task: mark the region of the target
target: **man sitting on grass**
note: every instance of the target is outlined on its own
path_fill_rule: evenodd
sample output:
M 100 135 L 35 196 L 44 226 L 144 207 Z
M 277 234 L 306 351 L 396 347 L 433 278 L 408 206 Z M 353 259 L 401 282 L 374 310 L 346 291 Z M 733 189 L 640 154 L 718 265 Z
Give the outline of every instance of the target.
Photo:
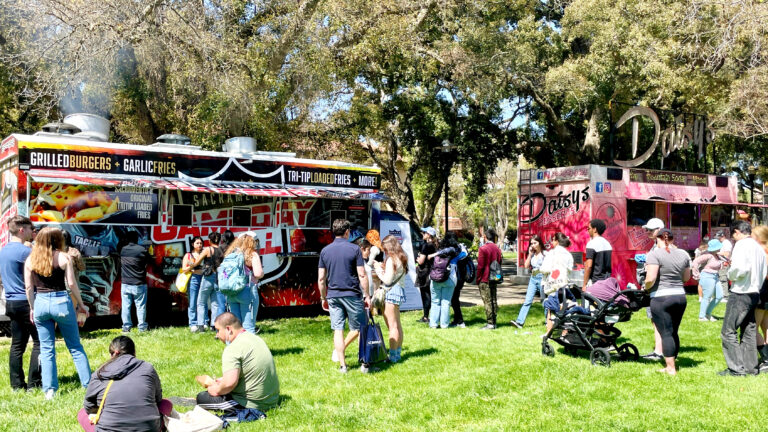
M 226 312 L 217 317 L 214 324 L 218 339 L 227 344 L 222 355 L 222 367 L 223 377 L 213 378 L 207 375 L 197 376 L 197 381 L 207 389 L 196 396 L 196 403 L 205 409 L 223 411 L 229 415 L 246 408 L 259 410 L 263 413 L 276 406 L 279 400 L 279 383 L 272 354 L 266 344 L 259 336 L 245 331 L 240 322 L 232 313 Z

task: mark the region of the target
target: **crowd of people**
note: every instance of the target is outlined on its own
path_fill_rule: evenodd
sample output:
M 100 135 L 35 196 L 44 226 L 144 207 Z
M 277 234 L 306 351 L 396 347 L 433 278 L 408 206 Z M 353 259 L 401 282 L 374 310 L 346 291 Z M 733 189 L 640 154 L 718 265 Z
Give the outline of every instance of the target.
M 17 216 L 9 221 L 10 242 L 0 250 L 0 267 L 11 325 L 10 382 L 15 391 L 41 387 L 47 399 L 53 399 L 58 388 L 54 328 L 58 328 L 72 357 L 82 386 L 87 388 L 84 406 L 77 418 L 85 430 L 129 428 L 125 422 L 142 425 L 152 431 L 173 408 L 163 397 L 159 374 L 151 364 L 137 359 L 134 342 L 126 335 L 115 338 L 109 346 L 110 359 L 92 375 L 88 357 L 80 341 L 79 327 L 89 314 L 78 289 L 79 254 L 72 254 L 63 230 L 50 226 L 36 232 L 29 218 Z M 768 228 L 739 221 L 730 228 L 734 245 L 720 232 L 703 242 L 694 259 L 675 245 L 674 233 L 655 217 L 643 226 L 654 245 L 638 263 L 637 277 L 640 287 L 650 293 L 648 312 L 655 330 L 654 351 L 643 358 L 665 362 L 660 372 L 674 375 L 681 344 L 679 330 L 687 304 L 684 286 L 692 277 L 700 282 L 699 320 L 708 322 L 719 320 L 711 313 L 728 292 L 721 336 L 726 368 L 720 375 L 744 376 L 768 369 L 768 281 Z M 358 336 L 360 328 L 374 310 L 383 316 L 388 332 L 388 362 L 397 364 L 402 358 L 403 331 L 399 307 L 407 300 L 403 279 L 414 264 L 424 309 L 420 320 L 432 328 L 465 327 L 458 299 L 472 258 L 452 232 L 438 241 L 435 228 L 422 228 L 423 241 L 415 263 L 411 263 L 399 240 L 391 234 L 381 239 L 375 230 L 350 240 L 350 222 L 339 218 L 332 223 L 333 242 L 322 249 L 318 263 L 318 286 L 323 308 L 329 312 L 333 341 L 332 360 L 339 363 L 339 372 L 347 373 L 345 350 Z M 254 409 L 258 417 L 279 402 L 279 384 L 272 354 L 255 326 L 259 303 L 258 284 L 263 275 L 258 239 L 248 232 L 236 238 L 230 231 L 210 234 L 208 247 L 199 236 L 192 239 L 192 251 L 184 256 L 181 270 L 190 272 L 188 324 L 192 333 L 215 329 L 217 338 L 225 343 L 221 378 L 199 375 L 196 380 L 205 388 L 195 400 L 203 408 L 228 412 Z M 532 271 L 524 302 L 512 325 L 522 329 L 534 299 L 539 296 L 545 311 L 548 332 L 553 326 L 553 315 L 561 308 L 559 291 L 567 285 L 574 264 L 570 238 L 559 231 L 548 240 L 549 249 L 539 235 L 531 237 L 524 265 Z M 146 266 L 151 257 L 134 232 L 129 232 L 121 248 L 123 333 L 132 331 L 131 306 L 136 305 L 138 332 L 146 332 Z M 486 320 L 483 330 L 496 330 L 498 310 L 496 268 L 500 268 L 502 257 L 493 228 L 483 232 L 477 260 L 476 279 L 483 301 Z M 582 289 L 586 291 L 612 278 L 612 246 L 603 236 L 607 223 L 595 218 L 588 223 Z M 225 296 L 219 289 L 217 271 L 227 257 L 240 258 L 247 281 L 245 288 Z M 33 341 L 28 381 L 24 375 L 22 359 L 30 337 Z M 361 364 L 361 370 L 368 373 L 370 365 Z M 106 397 L 114 403 L 104 405 Z
M 137 359 L 134 342 L 126 335 L 115 338 L 109 346 L 110 359 L 92 374 L 88 356 L 80 340 L 79 328 L 88 316 L 88 309 L 83 302 L 77 280 L 79 255 L 71 253 L 64 231 L 57 227 L 46 227 L 37 232 L 29 218 L 15 215 L 8 223 L 10 242 L 0 250 L 0 272 L 7 301 L 7 311 L 11 320 L 12 342 L 9 358 L 10 383 L 14 391 L 25 391 L 40 388 L 48 400 L 54 399 L 59 386 L 55 345 L 55 330 L 59 331 L 71 355 L 82 387 L 87 388 L 83 408 L 77 417 L 84 430 L 162 430 L 162 416 L 171 414 L 172 404 L 163 398 L 159 375 L 151 364 Z M 214 247 L 203 249 L 200 238 L 193 239 L 194 252 L 183 263 L 200 277 L 191 279 L 199 291 L 211 296 L 216 309 L 211 319 L 217 338 L 226 344 L 222 357 L 222 377 L 198 376 L 197 381 L 206 389 L 196 397 L 197 404 L 205 408 L 224 412 L 224 416 L 246 411 L 254 418 L 265 417 L 264 412 L 276 406 L 279 400 L 279 383 L 273 357 L 265 342 L 257 336 L 253 324 L 258 303 L 252 300 L 259 280 L 263 275 L 258 253 L 259 245 L 253 236 L 246 234 L 232 241 L 225 254 L 242 253 L 250 280 L 242 300 L 236 298 L 218 302 L 212 294 L 215 290 L 216 257 L 221 255 Z M 146 311 L 146 264 L 149 258 L 146 250 L 138 244 L 138 236 L 129 232 L 121 249 L 123 333 L 128 333 L 132 326 L 130 311 L 132 303 L 136 306 L 139 332 L 147 332 Z M 207 325 L 205 309 L 200 308 L 202 301 L 190 301 L 190 328 L 198 332 Z M 24 373 L 22 361 L 30 337 L 34 341 L 27 380 Z M 222 310 L 228 304 L 230 312 Z
M 738 221 L 729 228 L 735 245 L 729 241 L 722 230 L 717 232 L 714 239 L 705 239 L 694 260 L 685 250 L 676 246 L 673 232 L 659 218 L 651 218 L 643 227 L 654 244 L 647 253 L 636 256 L 638 262 L 637 277 L 640 287 L 649 292 L 650 302 L 647 313 L 653 324 L 655 338 L 653 351 L 642 358 L 663 361 L 665 366 L 659 372 L 677 375 L 676 361 L 680 348 L 679 330 L 687 304 L 685 285 L 692 277 L 699 281 L 700 295 L 699 320 L 707 322 L 719 321 L 711 312 L 724 298 L 724 293 L 729 293 L 721 332 L 722 348 L 727 368 L 718 374 L 735 376 L 754 375 L 768 370 L 768 321 L 766 311 L 768 304 L 768 269 L 766 258 L 768 254 L 768 226 L 758 226 L 754 228 L 746 221 Z M 559 293 L 569 281 L 565 277 L 573 268 L 573 257 L 568 249 L 571 240 L 563 233 L 557 233 L 549 240 L 550 250 L 545 250 L 540 236 L 532 236 L 524 265 L 532 272 L 524 302 L 517 319 L 511 323 L 519 328 L 524 325 L 530 307 L 536 295 L 540 293 L 546 314 L 547 331 L 553 328 L 553 315 L 561 308 L 561 299 L 571 297 L 570 291 Z M 605 221 L 593 218 L 586 227 L 590 238 L 586 245 L 582 289 L 587 292 L 612 277 L 612 246 L 602 235 L 606 229 Z

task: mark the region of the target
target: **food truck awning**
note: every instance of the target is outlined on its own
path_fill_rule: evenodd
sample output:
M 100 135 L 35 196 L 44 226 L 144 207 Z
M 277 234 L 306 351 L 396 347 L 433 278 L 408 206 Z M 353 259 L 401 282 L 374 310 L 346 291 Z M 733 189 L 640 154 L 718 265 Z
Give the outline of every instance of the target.
M 365 190 L 346 188 L 328 188 L 293 186 L 286 186 L 277 184 L 246 182 L 231 182 L 203 181 L 187 179 L 154 178 L 148 177 L 139 179 L 134 176 L 129 176 L 112 174 L 84 173 L 66 171 L 33 169 L 28 172 L 34 182 L 117 187 L 140 187 L 156 189 L 175 190 L 190 192 L 216 193 L 238 195 L 280 197 L 306 197 L 363 200 L 390 200 L 386 196 L 374 190 Z
M 730 188 L 709 186 L 710 187 L 694 187 L 686 185 L 657 184 L 651 183 L 636 183 L 630 182 L 625 193 L 626 198 L 640 200 L 656 200 L 677 203 L 705 204 L 709 203 L 714 204 L 739 204 L 738 197 L 728 189 Z

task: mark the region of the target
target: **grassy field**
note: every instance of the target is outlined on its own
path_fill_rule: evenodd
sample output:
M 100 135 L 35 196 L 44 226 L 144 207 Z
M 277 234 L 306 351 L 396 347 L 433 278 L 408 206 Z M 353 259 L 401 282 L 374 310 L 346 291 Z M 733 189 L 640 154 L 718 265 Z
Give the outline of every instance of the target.
M 416 312 L 404 313 L 405 340 L 402 363 L 385 367 L 378 373 L 365 375 L 354 369 L 346 375 L 339 374 L 330 359 L 332 347 L 328 316 L 262 321 L 262 335 L 274 353 L 281 384 L 282 403 L 266 421 L 232 426 L 234 431 L 361 431 L 365 430 L 454 431 L 572 430 L 651 431 L 684 430 L 765 430 L 763 408 L 768 400 L 768 376 L 738 378 L 715 375 L 725 367 L 720 347 L 718 323 L 698 322 L 696 297 L 691 297 L 681 329 L 680 373 L 676 378 L 657 373 L 660 364 L 649 362 L 613 362 L 610 368 L 591 366 L 587 354 L 571 357 L 558 347 L 553 358 L 541 356 L 540 336 L 544 332 L 542 309 L 536 304 L 528 318 L 529 327 L 518 331 L 506 323 L 516 315 L 519 306 L 501 307 L 499 322 L 506 324 L 495 331 L 480 331 L 483 321 L 481 308 L 467 309 L 468 329 L 431 330 L 416 321 L 420 315 Z M 57 345 L 61 389 L 54 401 L 45 401 L 41 392 L 12 393 L 8 383 L 7 359 L 10 341 L 0 341 L 0 429 L 10 431 L 44 431 L 79 430 L 75 417 L 85 392 L 79 387 L 72 361 L 62 342 Z M 200 390 L 192 379 L 198 373 L 219 374 L 222 344 L 214 340 L 212 333 L 192 334 L 185 327 L 154 330 L 144 335 L 132 334 L 140 357 L 153 363 L 161 376 L 165 396 L 193 396 Z M 643 311 L 621 325 L 624 341 L 635 343 L 643 354 L 652 349 L 652 328 Z M 83 333 L 83 341 L 93 369 L 107 359 L 107 344 L 120 331 L 116 329 Z M 356 365 L 356 349 L 348 350 L 347 361 Z M 721 317 L 725 306 L 721 304 L 715 314 Z

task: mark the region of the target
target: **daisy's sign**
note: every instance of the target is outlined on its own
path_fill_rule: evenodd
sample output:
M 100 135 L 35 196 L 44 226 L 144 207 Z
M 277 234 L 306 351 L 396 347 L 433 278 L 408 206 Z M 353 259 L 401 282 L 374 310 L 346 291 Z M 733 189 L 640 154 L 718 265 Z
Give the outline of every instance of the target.
M 661 123 L 657 114 L 649 107 L 635 106 L 626 111 L 616 123 L 615 128 L 618 129 L 628 121 L 632 119 L 632 137 L 631 142 L 632 160 L 613 160 L 618 165 L 624 167 L 638 167 L 650 158 L 660 145 L 663 159 L 676 150 L 691 147 L 697 150 L 697 158 L 702 159 L 705 154 L 705 148 L 714 138 L 714 131 L 706 125 L 706 118 L 702 116 L 695 116 L 693 123 L 686 123 L 682 115 L 676 116 L 673 124 L 666 129 L 661 130 Z M 640 117 L 647 117 L 654 124 L 654 135 L 652 143 L 646 151 L 637 157 L 640 131 Z

